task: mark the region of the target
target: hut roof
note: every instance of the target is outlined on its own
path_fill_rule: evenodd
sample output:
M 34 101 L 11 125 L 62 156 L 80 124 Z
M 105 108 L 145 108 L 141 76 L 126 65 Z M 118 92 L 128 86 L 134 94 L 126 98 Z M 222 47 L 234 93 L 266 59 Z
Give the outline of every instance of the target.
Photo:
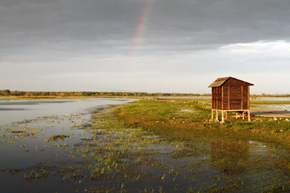
M 226 83 L 229 79 L 233 78 L 234 77 L 221 77 L 223 78 L 219 78 L 214 81 L 209 87 L 219 87 Z M 253 86 L 253 84 L 246 82 L 235 78 L 233 79 L 235 79 L 250 85 L 251 86 Z

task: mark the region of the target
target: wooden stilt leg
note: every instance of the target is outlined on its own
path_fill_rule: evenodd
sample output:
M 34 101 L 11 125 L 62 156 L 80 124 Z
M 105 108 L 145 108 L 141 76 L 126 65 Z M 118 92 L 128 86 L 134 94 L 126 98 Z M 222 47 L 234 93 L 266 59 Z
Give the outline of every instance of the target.
M 211 115 L 211 120 L 213 120 L 214 114 L 214 110 L 212 108 Z
M 243 121 L 245 117 L 245 112 L 243 112 L 242 115 Z
M 218 110 L 216 110 L 216 121 L 218 121 Z
M 248 120 L 250 123 L 251 119 L 250 114 L 250 109 L 248 112 Z
M 220 123 L 224 123 L 224 111 L 222 111 L 222 122 Z
M 228 116 L 228 112 L 226 110 L 225 114 L 225 118 L 227 121 Z
M 238 112 L 236 112 L 236 120 L 238 117 Z

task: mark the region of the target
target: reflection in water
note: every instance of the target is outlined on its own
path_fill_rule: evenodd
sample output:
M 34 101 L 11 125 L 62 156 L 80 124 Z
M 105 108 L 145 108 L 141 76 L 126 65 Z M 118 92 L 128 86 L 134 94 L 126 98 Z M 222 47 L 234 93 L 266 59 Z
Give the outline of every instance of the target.
M 211 166 L 225 174 L 226 174 L 230 175 L 243 173 L 246 169 L 249 159 L 249 141 L 243 141 L 239 140 L 237 141 L 232 139 L 230 140 L 216 140 L 212 142 L 211 147 Z

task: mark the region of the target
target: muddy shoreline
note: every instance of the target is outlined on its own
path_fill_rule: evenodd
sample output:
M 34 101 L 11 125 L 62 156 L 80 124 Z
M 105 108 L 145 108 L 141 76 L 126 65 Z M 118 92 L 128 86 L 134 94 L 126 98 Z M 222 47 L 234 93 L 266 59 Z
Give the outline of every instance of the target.
M 256 116 L 268 117 L 279 118 L 290 118 L 290 112 L 288 111 L 283 110 L 267 109 L 257 108 L 255 107 L 250 109 L 251 110 L 251 114 L 255 115 Z

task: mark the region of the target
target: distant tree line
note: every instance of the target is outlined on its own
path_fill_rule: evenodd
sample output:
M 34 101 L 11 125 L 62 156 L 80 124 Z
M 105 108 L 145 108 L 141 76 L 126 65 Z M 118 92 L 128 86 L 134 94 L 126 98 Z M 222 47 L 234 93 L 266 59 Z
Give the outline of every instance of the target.
M 165 96 L 172 97 L 176 97 L 207 96 L 211 96 L 211 94 L 204 94 L 184 93 L 157 93 L 137 92 L 91 92 L 87 91 L 77 92 L 69 92 L 39 91 L 11 91 L 8 89 L 4 89 L 6 90 L 0 90 L 0 96 L 52 96 L 104 96 L 108 97 L 121 96 L 136 96 L 134 97 L 143 96 L 153 96 L 160 97 Z M 252 98 L 267 97 L 290 97 L 290 94 L 267 94 L 264 93 L 260 94 L 252 94 L 251 96 Z
M 7 89 L 5 90 L 0 90 L 0 96 L 113 96 L 136 96 L 134 97 L 143 96 L 169 96 L 175 97 L 182 96 L 212 96 L 209 94 L 200 94 L 182 93 L 157 93 L 137 92 L 89 92 L 85 91 L 79 92 L 57 92 L 37 91 L 28 91 L 30 92 L 22 91 L 11 91 Z

